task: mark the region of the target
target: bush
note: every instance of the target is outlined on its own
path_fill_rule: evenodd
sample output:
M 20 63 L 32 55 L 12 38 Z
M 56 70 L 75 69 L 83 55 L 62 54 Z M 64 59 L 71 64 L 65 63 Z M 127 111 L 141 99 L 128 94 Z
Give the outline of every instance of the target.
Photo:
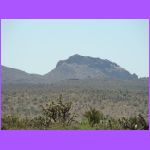
M 28 127 L 28 123 L 31 122 L 27 120 L 29 119 L 18 118 L 20 117 L 8 115 L 4 115 L 3 117 L 2 115 L 2 128 L 3 130 L 10 129 L 24 129 Z
M 47 121 L 44 117 L 40 116 L 36 117 L 35 116 L 32 120 L 31 118 L 31 126 L 32 128 L 41 129 L 46 129 L 48 126 L 48 122 L 45 121 Z
M 46 105 L 45 108 L 43 105 L 42 108 L 43 112 L 43 116 L 45 119 L 45 125 L 47 128 L 50 124 L 57 123 L 65 125 L 67 125 L 67 126 L 71 124 L 74 120 L 74 119 L 76 116 L 75 114 L 71 114 L 72 103 L 70 102 L 63 103 L 62 100 L 62 95 L 60 95 L 59 100 L 59 102 L 57 103 L 51 102 L 51 103 Z
M 103 114 L 99 112 L 99 111 L 94 108 L 90 108 L 90 110 L 85 112 L 84 115 L 85 119 L 86 117 L 88 121 L 92 128 L 95 124 L 97 124 L 101 121 L 100 120 L 104 118 Z
M 118 120 L 123 129 L 139 130 L 148 130 L 149 128 L 148 124 L 145 120 L 141 114 L 140 114 L 136 117 L 130 117 L 129 119 L 125 118 L 124 117 Z

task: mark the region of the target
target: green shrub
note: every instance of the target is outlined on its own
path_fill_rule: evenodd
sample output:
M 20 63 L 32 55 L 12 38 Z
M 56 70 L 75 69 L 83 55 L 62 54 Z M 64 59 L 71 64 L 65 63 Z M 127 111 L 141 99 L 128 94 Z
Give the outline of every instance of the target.
M 97 124 L 101 121 L 100 120 L 104 118 L 103 114 L 99 112 L 99 111 L 94 108 L 90 108 L 90 110 L 85 112 L 84 115 L 85 119 L 86 117 L 88 121 L 92 128 L 95 124 Z
M 2 128 L 3 130 L 10 129 L 26 129 L 26 127 L 27 127 L 29 122 L 28 119 L 25 118 L 23 119 L 16 116 L 7 115 L 3 115 L 5 116 L 2 116 Z

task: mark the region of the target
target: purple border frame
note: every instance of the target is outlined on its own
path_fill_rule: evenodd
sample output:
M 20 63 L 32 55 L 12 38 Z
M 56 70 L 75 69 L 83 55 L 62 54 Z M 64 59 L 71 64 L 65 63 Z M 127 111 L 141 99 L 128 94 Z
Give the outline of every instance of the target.
M 120 18 L 125 19 L 150 19 L 150 13 L 149 8 L 150 4 L 150 0 L 75 0 L 45 0 L 41 1 L 33 0 L 0 0 L 0 18 L 3 19 L 16 19 L 14 18 L 21 19 L 25 18 L 29 19 L 36 18 L 40 19 L 44 18 L 55 19 L 114 19 L 118 19 Z M 4 131 L 0 131 L 0 147 L 2 150 L 9 149 L 20 149 L 24 150 L 29 149 L 69 149 L 77 150 L 78 149 L 85 149 L 87 150 L 92 149 L 96 150 L 99 149 L 103 149 L 128 150 L 132 149 L 141 150 L 141 149 L 148 150 L 150 146 L 150 131 L 125 131 L 121 130 L 115 131 L 111 130 L 82 131 L 78 130 L 78 131 L 73 130 L 65 131 L 59 131 L 61 130 L 53 131 L 54 130 L 45 131 L 41 130 L 41 131 L 32 130 L 26 131 L 25 130 L 19 131 L 6 131 L 2 130 Z M 1 76 L 1 66 L 0 68 L 0 74 Z M 0 83 L 2 81 L 0 76 Z M 0 92 L 1 90 L 1 84 L 0 86 Z M 0 96 L 1 98 L 1 91 Z M 0 105 L 1 107 L 1 100 Z M 149 105 L 150 107 L 150 100 Z M 150 85 L 150 79 L 149 82 Z M 150 98 L 150 92 L 149 95 Z

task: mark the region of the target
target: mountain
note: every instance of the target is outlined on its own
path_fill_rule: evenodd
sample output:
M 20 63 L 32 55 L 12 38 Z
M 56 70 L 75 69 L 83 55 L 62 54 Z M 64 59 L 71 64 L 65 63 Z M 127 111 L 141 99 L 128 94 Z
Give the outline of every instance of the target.
M 138 79 L 137 75 L 135 74 L 131 74 L 126 70 L 122 68 L 118 65 L 117 64 L 105 59 L 95 58 L 87 56 L 81 56 L 77 54 L 70 57 L 66 60 L 62 60 L 57 63 L 56 68 L 51 71 L 44 76 L 45 77 L 47 81 L 57 81 L 69 79 L 121 79 L 125 80 Z
M 44 75 L 30 74 L 20 70 L 12 68 L 10 68 L 2 66 L 2 71 L 3 83 L 48 83 L 52 83 L 64 80 L 81 80 L 94 79 L 99 80 L 104 79 L 108 79 L 131 80 L 138 79 L 137 75 L 129 73 L 128 71 L 122 68 L 118 65 L 106 59 L 95 58 L 87 56 L 81 56 L 77 54 L 67 58 L 69 59 L 59 61 L 54 69 Z
M 25 71 L 22 71 L 18 69 L 10 68 L 3 66 L 2 67 L 2 82 L 5 84 L 12 83 L 16 84 L 17 83 L 41 83 L 43 82 L 43 77 L 41 75 L 33 74 L 26 73 Z

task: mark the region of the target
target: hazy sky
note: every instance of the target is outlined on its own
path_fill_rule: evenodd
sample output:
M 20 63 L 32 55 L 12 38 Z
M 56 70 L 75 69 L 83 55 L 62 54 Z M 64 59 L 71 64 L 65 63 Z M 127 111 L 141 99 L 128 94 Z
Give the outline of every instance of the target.
M 149 44 L 149 24 L 148 19 L 143 19 L 135 20 L 129 19 L 125 20 L 107 19 L 109 20 L 97 19 L 64 19 L 60 20 L 54 19 L 45 20 L 43 19 L 39 20 L 25 19 L 6 19 L 1 22 L 2 30 L 2 65 L 9 67 L 16 68 L 23 70 L 27 72 L 32 73 L 44 74 L 55 68 L 56 64 L 59 60 L 67 59 L 70 55 L 79 54 L 85 56 L 91 56 L 109 60 L 115 62 L 122 67 L 126 69 L 132 73 L 136 73 L 140 77 L 148 76 Z

